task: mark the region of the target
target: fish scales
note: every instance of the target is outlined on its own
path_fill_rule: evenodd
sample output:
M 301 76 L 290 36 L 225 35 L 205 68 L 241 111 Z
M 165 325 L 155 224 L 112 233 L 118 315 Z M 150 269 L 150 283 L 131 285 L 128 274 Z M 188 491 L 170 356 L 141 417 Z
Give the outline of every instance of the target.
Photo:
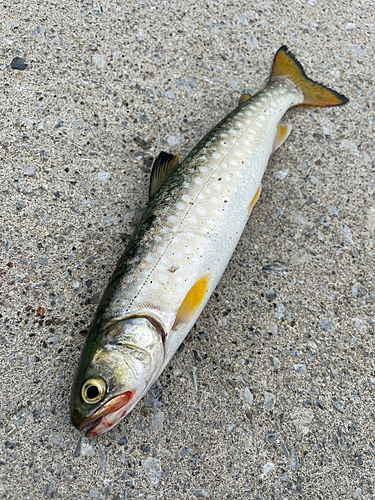
M 79 430 L 85 429 L 87 436 L 99 435 L 118 423 L 146 393 L 165 367 L 199 316 L 226 268 L 260 192 L 262 178 L 270 156 L 285 140 L 290 132 L 290 126 L 280 124 L 281 118 L 290 107 L 300 104 L 331 106 L 346 104 L 347 98 L 310 80 L 292 54 L 283 46 L 276 54 L 270 80 L 266 88 L 253 97 L 242 96 L 238 107 L 209 132 L 180 164 L 176 165 L 178 157 L 162 152 L 155 162 L 151 176 L 150 199 L 141 219 L 120 260 L 98 306 L 81 358 L 72 390 L 71 405 L 71 421 Z
M 270 155 L 277 124 L 298 94 L 298 90 L 289 84 L 276 81 L 252 99 L 239 106 L 203 138 L 160 189 L 155 200 L 144 213 L 142 221 L 148 230 L 141 235 L 135 234 L 138 245 L 134 266 L 122 278 L 119 298 L 108 311 L 108 319 L 119 318 L 142 311 L 158 316 L 166 331 L 170 330 L 181 301 L 194 283 L 207 271 L 211 275 L 207 299 L 216 286 L 233 252 L 249 216 L 247 209 L 259 186 Z M 192 320 L 192 324 L 199 316 L 200 309 Z M 180 338 L 174 337 L 173 341 L 178 344 Z M 174 273 L 168 270 L 174 267 L 178 268 Z

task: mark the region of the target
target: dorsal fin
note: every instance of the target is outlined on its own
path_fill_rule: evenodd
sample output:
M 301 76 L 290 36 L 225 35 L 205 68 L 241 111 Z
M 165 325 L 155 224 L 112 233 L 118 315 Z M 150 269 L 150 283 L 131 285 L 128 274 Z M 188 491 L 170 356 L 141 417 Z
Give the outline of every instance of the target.
M 150 180 L 149 195 L 149 199 L 156 193 L 172 170 L 179 162 L 179 155 L 177 154 L 173 155 L 165 152 L 161 152 L 155 160 L 152 168 Z
M 251 98 L 251 95 L 250 95 L 246 93 L 245 93 L 241 95 L 239 100 L 239 104 L 241 104 L 247 101 Z
M 279 124 L 277 127 L 276 135 L 274 140 L 273 147 L 273 152 L 281 146 L 285 141 L 288 137 L 293 127 L 289 124 Z

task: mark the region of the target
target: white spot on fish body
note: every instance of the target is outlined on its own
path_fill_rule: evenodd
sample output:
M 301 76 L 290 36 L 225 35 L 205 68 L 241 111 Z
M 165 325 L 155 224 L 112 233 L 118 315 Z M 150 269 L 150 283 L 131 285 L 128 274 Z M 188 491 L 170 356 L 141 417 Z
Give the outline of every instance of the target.
M 162 227 L 161 229 L 160 227 L 160 231 L 162 234 L 166 234 L 169 230 L 169 229 L 165 227 Z
M 190 183 L 186 181 L 184 181 L 182 185 L 184 188 L 189 188 L 190 187 Z
M 231 159 L 229 162 L 229 164 L 233 167 L 239 166 L 238 165 L 238 161 L 234 159 Z
M 243 156 L 243 155 L 242 151 L 237 149 L 234 153 L 235 153 L 235 156 L 239 157 Z
M 224 174 L 223 176 L 224 180 L 229 181 L 231 180 L 231 176 L 228 174 Z
M 201 185 L 202 183 L 202 178 L 200 177 L 195 177 L 194 179 L 194 183 L 197 185 Z
M 173 224 L 177 223 L 178 219 L 177 217 L 172 215 L 173 216 L 169 216 L 168 219 L 168 221 Z
M 202 165 L 199 169 L 201 173 L 206 173 L 207 171 L 207 167 L 203 166 Z
M 210 200 L 211 203 L 216 205 L 218 202 L 218 198 L 214 197 L 213 196 Z
M 184 210 L 186 205 L 184 203 L 180 202 L 179 201 L 176 205 L 177 209 L 180 210 Z
M 206 214 L 206 212 L 205 208 L 201 207 L 203 206 L 198 206 L 196 209 L 197 213 L 202 216 Z
M 202 156 L 198 159 L 202 161 L 208 160 L 207 159 L 207 157 L 206 156 Z
M 205 190 L 205 193 L 210 194 L 211 193 L 211 189 L 207 187 Z
M 184 249 L 184 252 L 187 254 L 191 254 L 192 250 L 190 246 L 186 245 Z
M 234 135 L 237 134 L 237 130 L 233 128 L 230 128 L 228 132 Z
M 169 279 L 168 281 L 168 276 L 164 274 L 160 274 L 158 277 L 159 282 L 164 284 L 168 283 Z
M 150 286 L 151 286 L 156 289 L 159 289 L 160 287 L 159 283 L 154 279 L 150 281 Z
M 172 252 L 175 259 L 180 260 L 182 259 L 182 253 L 178 250 L 176 249 Z
M 217 182 L 212 182 L 211 185 L 213 188 L 213 189 L 217 190 L 221 190 L 221 185 Z
M 191 196 L 190 196 L 186 194 L 184 194 L 181 198 L 184 202 L 189 203 L 191 202 Z
M 212 157 L 217 158 L 215 159 L 220 159 L 222 156 L 220 153 L 216 152 L 215 151 L 212 155 Z
M 202 193 L 204 192 L 201 192 L 199 193 L 197 198 L 201 200 L 206 198 L 204 194 Z
M 228 148 L 229 146 L 229 145 L 227 141 L 221 141 L 220 144 L 223 148 Z
M 194 224 L 196 224 L 197 220 L 193 215 L 189 215 L 188 218 L 189 223 Z

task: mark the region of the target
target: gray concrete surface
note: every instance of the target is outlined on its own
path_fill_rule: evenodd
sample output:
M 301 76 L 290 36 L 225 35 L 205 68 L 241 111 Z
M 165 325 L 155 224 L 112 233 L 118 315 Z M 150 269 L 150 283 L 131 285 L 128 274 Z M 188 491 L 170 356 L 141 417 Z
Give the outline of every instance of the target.
M 252 499 L 374 499 L 375 408 L 374 281 L 375 180 L 374 159 L 374 6 L 364 1 L 293 0 L 289 2 L 149 1 L 2 1 L 0 124 L 1 147 L 0 194 L 1 267 L 0 338 L 1 345 L 0 490 L 3 499 Z M 237 104 L 242 88 L 255 93 L 267 79 L 275 50 L 284 43 L 295 52 L 310 76 L 346 94 L 351 104 L 337 109 L 294 108 L 286 117 L 295 129 L 285 145 L 273 156 L 265 176 L 262 193 L 226 273 L 197 324 L 146 400 L 118 427 L 100 438 L 86 441 L 69 423 L 69 395 L 73 374 L 95 307 L 117 260 L 146 203 L 150 163 L 161 149 L 185 155 L 204 133 Z

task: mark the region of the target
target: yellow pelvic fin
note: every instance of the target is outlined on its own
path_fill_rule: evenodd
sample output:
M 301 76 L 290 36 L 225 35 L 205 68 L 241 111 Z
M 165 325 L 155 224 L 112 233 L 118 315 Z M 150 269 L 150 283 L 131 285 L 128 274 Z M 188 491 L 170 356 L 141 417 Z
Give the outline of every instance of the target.
M 180 325 L 188 323 L 192 316 L 202 303 L 208 288 L 209 278 L 210 280 L 210 275 L 207 273 L 197 280 L 195 284 L 191 288 L 185 297 L 177 313 L 174 324 L 172 328 L 175 331 Z
M 282 46 L 276 54 L 272 69 L 271 77 L 283 77 L 289 80 L 302 91 L 304 99 L 302 104 L 318 106 L 334 106 L 346 104 L 348 100 L 345 96 L 334 91 L 324 86 L 313 81 L 307 77 L 301 65 L 292 53 L 288 51 L 287 46 Z
M 262 187 L 262 185 L 260 184 L 254 196 L 249 204 L 247 209 L 248 215 L 249 217 L 251 213 L 253 208 L 257 201 L 260 195 Z
M 277 128 L 277 130 L 273 145 L 273 152 L 281 146 L 285 141 L 288 137 L 293 127 L 289 124 L 279 124 Z
M 151 173 L 150 181 L 149 194 L 150 199 L 159 189 L 165 180 L 174 168 L 179 162 L 179 155 L 177 154 L 173 155 L 165 152 L 161 152 L 158 156 L 154 162 Z
M 251 98 L 251 95 L 245 93 L 241 95 L 239 100 L 239 104 L 241 104 L 247 101 Z

